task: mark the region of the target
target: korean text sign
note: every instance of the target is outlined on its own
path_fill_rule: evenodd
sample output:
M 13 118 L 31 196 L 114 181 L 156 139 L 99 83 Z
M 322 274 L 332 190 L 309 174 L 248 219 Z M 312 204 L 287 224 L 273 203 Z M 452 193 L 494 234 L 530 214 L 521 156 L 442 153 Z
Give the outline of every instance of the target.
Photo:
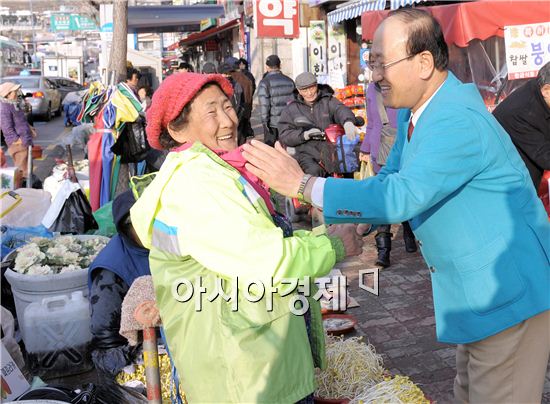
M 326 82 L 328 76 L 326 35 L 325 22 L 320 20 L 318 21 L 310 21 L 310 26 L 308 30 L 309 54 L 309 71 L 316 75 L 318 78 L 318 82 Z
M 257 38 L 299 38 L 299 5 L 298 0 L 256 0 L 256 11 L 257 33 Z
M 506 59 L 508 71 L 508 76 L 509 80 L 535 77 L 542 66 L 550 61 L 550 21 L 544 23 L 540 23 L 511 26 L 506 26 L 504 32 L 506 51 Z

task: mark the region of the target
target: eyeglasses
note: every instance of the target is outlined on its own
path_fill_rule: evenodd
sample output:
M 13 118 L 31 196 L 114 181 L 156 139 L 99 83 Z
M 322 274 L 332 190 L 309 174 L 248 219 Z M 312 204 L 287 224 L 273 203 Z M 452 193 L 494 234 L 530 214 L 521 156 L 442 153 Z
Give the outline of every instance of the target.
M 386 69 L 403 61 L 411 58 L 415 56 L 416 55 L 410 55 L 395 61 L 384 64 L 382 64 L 374 62 L 369 62 L 368 64 L 368 68 L 373 72 L 377 70 L 382 71 L 380 72 L 384 73 Z

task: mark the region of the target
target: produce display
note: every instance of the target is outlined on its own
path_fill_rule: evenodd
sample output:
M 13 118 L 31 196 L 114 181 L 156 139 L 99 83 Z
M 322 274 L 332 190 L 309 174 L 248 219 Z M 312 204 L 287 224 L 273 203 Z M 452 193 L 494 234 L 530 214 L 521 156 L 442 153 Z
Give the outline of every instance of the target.
M 408 377 L 397 375 L 392 378 L 388 377 L 383 381 L 367 389 L 350 401 L 350 404 L 424 404 L 428 404 L 431 402 L 424 395 L 420 388 L 413 383 Z
M 361 337 L 353 337 L 347 339 L 326 335 L 326 348 L 327 368 L 323 371 L 316 370 L 317 389 L 314 396 L 325 398 L 353 398 L 362 393 L 366 386 L 372 386 L 382 381 L 384 376 L 384 370 L 381 356 L 376 353 L 373 346 L 363 343 Z
M 363 343 L 361 337 L 344 338 L 326 335 L 326 347 L 327 367 L 324 371 L 316 370 L 317 389 L 314 394 L 318 397 L 325 399 L 349 399 L 351 404 L 399 404 L 403 403 L 412 404 L 429 404 L 430 402 L 419 388 L 409 378 L 398 375 L 391 377 L 384 368 L 381 356 L 376 353 L 372 345 Z
M 357 321 L 354 316 L 343 314 L 323 314 L 323 326 L 325 330 L 328 334 L 337 335 L 345 334 L 354 330 Z
M 159 362 L 161 382 L 161 386 L 162 402 L 171 402 L 171 392 L 173 396 L 175 392 L 175 386 L 172 382 L 171 365 L 169 358 L 167 354 L 159 354 Z M 115 380 L 119 385 L 134 384 L 138 381 L 144 385 L 146 384 L 145 375 L 145 368 L 142 362 L 127 367 L 117 375 Z M 180 395 L 184 404 L 187 404 L 187 400 L 180 384 Z
M 17 255 L 15 261 L 14 271 L 21 274 L 36 275 L 45 275 L 58 274 L 87 268 L 109 241 L 107 237 L 98 236 L 85 238 L 81 236 L 72 236 L 68 235 L 51 238 L 39 237 L 31 238 L 29 243 L 17 249 Z

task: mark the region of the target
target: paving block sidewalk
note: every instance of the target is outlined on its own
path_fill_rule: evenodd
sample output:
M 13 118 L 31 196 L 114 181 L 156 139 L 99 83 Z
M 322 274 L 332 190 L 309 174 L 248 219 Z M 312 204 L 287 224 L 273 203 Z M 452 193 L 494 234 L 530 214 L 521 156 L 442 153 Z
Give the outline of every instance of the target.
M 392 230 L 394 235 L 391 256 L 391 267 L 379 270 L 379 295 L 377 296 L 359 288 L 359 270 L 375 267 L 376 252 L 374 235 L 369 235 L 365 240 L 364 251 L 360 256 L 349 258 L 337 265 L 347 278 L 350 295 L 356 299 L 360 307 L 348 309 L 346 313 L 355 315 L 359 323 L 355 335 L 363 335 L 383 357 L 385 368 L 396 374 L 408 376 L 419 385 L 428 397 L 440 404 L 453 402 L 453 383 L 456 372 L 455 365 L 455 345 L 437 343 L 435 336 L 435 325 L 430 275 L 420 253 L 406 253 L 402 236 L 401 226 L 393 225 Z M 550 364 L 546 376 L 543 403 L 550 403 Z

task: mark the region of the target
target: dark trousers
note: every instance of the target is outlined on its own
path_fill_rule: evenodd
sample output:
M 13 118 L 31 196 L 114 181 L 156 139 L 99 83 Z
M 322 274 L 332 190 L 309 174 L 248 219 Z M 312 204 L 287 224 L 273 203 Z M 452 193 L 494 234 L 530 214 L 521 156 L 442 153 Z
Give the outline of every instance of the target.
M 238 144 L 239 146 L 245 143 L 246 143 L 246 139 L 249 137 L 253 137 L 254 133 L 249 118 L 247 118 L 243 117 L 239 119 L 238 130 Z
M 402 221 L 403 231 L 403 235 L 404 239 L 407 238 L 414 238 L 414 233 L 413 233 L 409 223 L 407 221 L 403 222 Z M 383 224 L 385 225 L 379 225 L 377 229 L 377 234 L 385 233 L 390 234 L 391 234 L 391 225 L 387 224 Z
M 263 126 L 264 128 L 264 143 L 268 145 L 273 147 L 275 143 L 278 139 L 278 129 L 274 127 L 270 127 L 264 124 Z

